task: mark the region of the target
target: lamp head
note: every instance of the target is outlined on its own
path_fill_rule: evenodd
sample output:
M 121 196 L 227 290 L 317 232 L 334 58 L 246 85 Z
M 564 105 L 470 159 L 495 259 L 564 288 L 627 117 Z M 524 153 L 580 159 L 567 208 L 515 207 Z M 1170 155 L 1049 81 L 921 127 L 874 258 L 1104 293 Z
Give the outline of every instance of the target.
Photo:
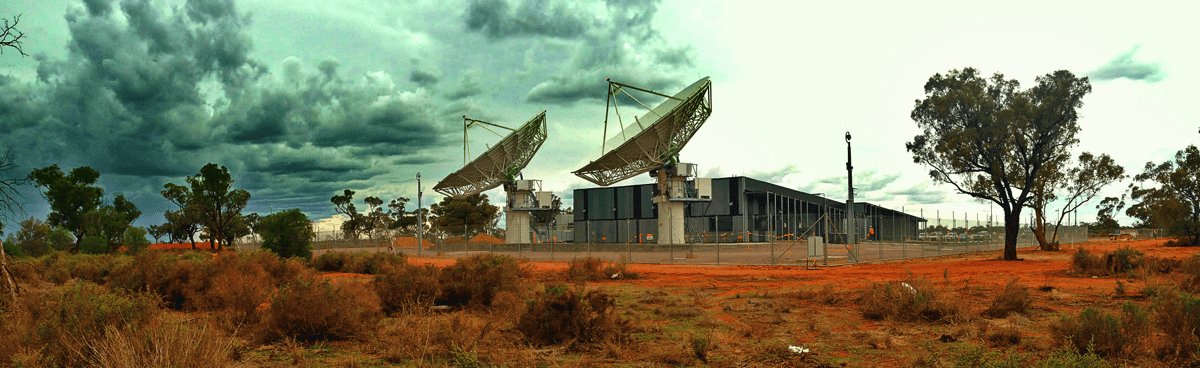
M 848 144 L 850 142 L 851 138 L 851 134 L 848 132 L 846 132 L 845 135 L 845 140 Z
M 419 179 L 421 178 L 421 174 L 419 172 L 416 174 L 416 178 Z

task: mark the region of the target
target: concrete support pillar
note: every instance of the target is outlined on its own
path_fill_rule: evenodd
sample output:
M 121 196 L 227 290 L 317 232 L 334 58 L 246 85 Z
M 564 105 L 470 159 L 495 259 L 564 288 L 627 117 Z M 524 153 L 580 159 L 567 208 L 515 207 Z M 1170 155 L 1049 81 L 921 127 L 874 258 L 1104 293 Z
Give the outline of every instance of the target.
M 523 243 L 530 243 L 530 223 L 531 217 L 529 211 L 506 210 L 506 221 L 505 242 L 510 244 Z
M 662 197 L 656 197 L 656 202 L 658 205 L 658 232 L 655 236 L 658 244 L 685 244 L 685 215 L 686 203 L 682 202 L 672 202 L 659 199 Z

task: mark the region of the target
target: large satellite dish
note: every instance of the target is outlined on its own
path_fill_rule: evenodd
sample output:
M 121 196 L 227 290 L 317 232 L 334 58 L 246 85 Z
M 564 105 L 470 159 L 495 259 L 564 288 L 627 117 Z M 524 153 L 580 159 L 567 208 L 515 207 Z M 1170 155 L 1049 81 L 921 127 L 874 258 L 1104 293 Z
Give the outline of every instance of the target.
M 441 194 L 457 199 L 480 193 L 497 187 L 506 182 L 511 181 L 524 169 L 547 138 L 545 115 L 546 111 L 543 111 L 515 130 L 501 126 L 464 117 L 464 161 L 468 152 L 466 148 L 466 130 L 474 124 L 488 125 L 513 131 L 487 151 L 457 171 L 450 174 L 436 185 L 433 189 Z
M 706 76 L 673 96 L 669 96 L 652 91 L 609 81 L 609 104 L 615 108 L 616 94 L 623 93 L 639 104 L 642 103 L 623 89 L 627 88 L 664 97 L 664 101 L 643 115 L 627 126 L 620 119 L 619 110 L 617 115 L 621 128 L 620 133 L 610 140 L 607 136 L 608 112 L 606 107 L 605 135 L 601 150 L 603 156 L 573 173 L 597 185 L 607 186 L 661 167 L 668 163 L 687 143 L 711 114 L 711 81 Z M 606 148 L 616 146 L 609 151 L 605 152 Z

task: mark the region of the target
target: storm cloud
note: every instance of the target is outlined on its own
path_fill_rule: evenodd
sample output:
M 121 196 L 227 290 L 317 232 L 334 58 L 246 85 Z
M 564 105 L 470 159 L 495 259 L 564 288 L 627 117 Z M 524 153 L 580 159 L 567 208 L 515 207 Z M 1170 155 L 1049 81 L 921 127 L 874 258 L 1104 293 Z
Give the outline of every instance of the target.
M 1141 46 L 1136 46 L 1129 51 L 1117 56 L 1105 64 L 1087 74 L 1091 79 L 1101 81 L 1108 81 L 1122 78 L 1135 81 L 1144 81 L 1148 83 L 1153 83 L 1161 81 L 1166 78 L 1166 73 L 1162 71 L 1160 64 L 1156 62 L 1141 62 L 1133 60 L 1133 56 Z
M 23 81 L 0 75 L 0 149 L 12 150 L 15 162 L 24 170 L 57 164 L 63 167 L 90 166 L 100 171 L 102 183 L 117 180 L 140 193 L 130 193 L 131 198 L 155 199 L 164 181 L 178 182 L 211 161 L 231 168 L 238 186 L 252 190 L 257 202 L 286 192 L 326 207 L 328 194 L 390 172 L 397 165 L 426 164 L 439 161 L 433 152 L 450 143 L 435 117 L 456 109 L 451 102 L 420 88 L 411 91 L 398 87 L 389 73 L 381 71 L 351 74 L 342 71 L 340 63 L 330 58 L 312 65 L 291 57 L 274 66 L 251 57 L 250 15 L 238 12 L 233 0 L 189 0 L 179 7 L 165 7 L 149 0 L 89 0 L 68 10 L 64 17 L 69 31 L 65 59 L 37 56 L 37 81 Z M 407 77 L 423 87 L 437 83 L 439 74 L 428 69 L 414 69 Z M 162 221 L 158 213 L 146 212 L 151 222 Z M 154 209 L 161 205 L 137 203 Z
M 620 82 L 669 94 L 691 82 L 686 76 L 694 65 L 690 46 L 669 45 L 652 25 L 660 1 L 653 0 L 612 0 L 605 2 L 605 12 L 593 14 L 593 10 L 568 3 L 543 0 L 521 1 L 512 4 L 504 0 L 482 0 L 472 2 L 465 16 L 465 24 L 469 30 L 481 33 L 494 42 L 502 42 L 507 39 L 534 37 L 546 37 L 570 43 L 571 57 L 564 63 L 557 63 L 547 70 L 546 76 L 525 94 L 526 102 L 569 105 L 582 100 L 604 100 L 607 86 L 606 77 Z M 657 97 L 649 96 L 647 100 L 658 101 Z

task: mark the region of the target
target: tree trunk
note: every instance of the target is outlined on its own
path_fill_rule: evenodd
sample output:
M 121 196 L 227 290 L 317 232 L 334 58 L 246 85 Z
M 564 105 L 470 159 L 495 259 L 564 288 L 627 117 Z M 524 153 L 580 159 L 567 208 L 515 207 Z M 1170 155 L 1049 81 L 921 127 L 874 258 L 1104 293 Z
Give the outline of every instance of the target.
M 1052 250 L 1050 245 L 1045 236 L 1046 230 L 1044 215 L 1040 209 L 1034 208 L 1035 216 L 1035 224 L 1032 223 L 1031 230 L 1038 243 L 1041 250 Z
M 1005 233 L 1004 260 L 1018 260 L 1016 250 L 1017 242 L 1020 229 L 1020 213 L 1019 208 L 1015 210 L 1005 210 L 1004 216 L 1005 220 Z
M 0 241 L 0 270 L 4 273 L 7 283 L 14 311 L 15 310 L 19 309 L 17 295 L 17 286 L 13 280 L 13 278 L 7 267 L 8 263 L 3 241 Z

